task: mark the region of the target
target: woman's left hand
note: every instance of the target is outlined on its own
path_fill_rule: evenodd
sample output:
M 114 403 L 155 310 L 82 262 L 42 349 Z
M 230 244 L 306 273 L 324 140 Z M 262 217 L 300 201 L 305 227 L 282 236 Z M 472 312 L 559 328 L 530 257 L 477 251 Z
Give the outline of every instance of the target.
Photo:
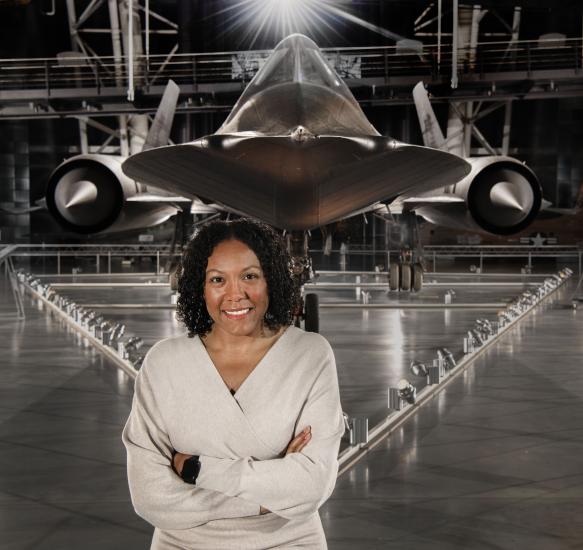
M 182 474 L 182 471 L 184 464 L 185 461 L 193 455 L 182 454 L 184 453 L 182 453 L 176 452 L 173 456 L 172 460 L 172 464 L 175 471 L 180 475 Z

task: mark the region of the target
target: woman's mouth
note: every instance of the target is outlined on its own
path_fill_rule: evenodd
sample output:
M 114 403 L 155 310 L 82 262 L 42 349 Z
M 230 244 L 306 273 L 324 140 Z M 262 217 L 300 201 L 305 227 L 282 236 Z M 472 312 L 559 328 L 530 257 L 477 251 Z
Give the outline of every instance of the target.
M 239 309 L 227 310 L 222 310 L 223 314 L 229 319 L 241 319 L 246 317 L 254 308 L 243 308 Z

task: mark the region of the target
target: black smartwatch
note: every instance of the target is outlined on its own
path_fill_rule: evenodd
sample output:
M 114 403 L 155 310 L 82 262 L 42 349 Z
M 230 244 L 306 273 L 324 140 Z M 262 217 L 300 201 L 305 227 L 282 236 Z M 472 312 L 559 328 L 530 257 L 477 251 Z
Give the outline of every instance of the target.
M 196 484 L 196 480 L 199 474 L 201 468 L 201 464 L 199 460 L 199 456 L 194 455 L 184 461 L 182 470 L 181 474 L 181 478 L 187 483 L 192 484 Z

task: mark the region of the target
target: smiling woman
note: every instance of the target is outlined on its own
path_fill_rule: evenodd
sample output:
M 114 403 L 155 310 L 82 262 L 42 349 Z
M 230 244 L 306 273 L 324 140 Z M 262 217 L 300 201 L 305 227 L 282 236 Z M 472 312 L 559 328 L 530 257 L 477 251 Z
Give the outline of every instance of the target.
M 230 222 L 214 222 L 202 227 L 186 247 L 179 276 L 178 316 L 188 328 L 188 335 L 162 340 L 148 352 L 137 378 L 132 409 L 122 437 L 128 453 L 128 477 L 132 501 L 137 513 L 156 527 L 151 548 L 158 550 L 174 548 L 252 549 L 304 547 L 319 550 L 328 548 L 317 509 L 328 499 L 334 489 L 338 468 L 338 451 L 344 427 L 334 355 L 324 337 L 291 326 L 299 295 L 291 276 L 290 259 L 281 238 L 267 225 L 247 219 Z
M 214 301 L 209 310 L 207 299 L 212 300 L 226 292 L 241 291 L 242 285 L 246 288 L 257 288 L 257 282 L 266 294 L 268 306 L 261 317 L 256 316 L 256 322 L 273 331 L 291 324 L 294 311 L 299 301 L 299 290 L 293 282 L 290 272 L 290 259 L 282 239 L 274 230 L 265 224 L 247 219 L 241 219 L 231 222 L 216 221 L 203 226 L 186 247 L 178 274 L 178 287 L 179 295 L 177 309 L 178 318 L 185 323 L 191 337 L 195 335 L 205 336 L 215 322 L 220 322 L 221 318 Z M 244 283 L 243 280 L 257 280 L 256 284 Z M 233 296 L 241 301 L 241 294 Z M 234 287 L 235 280 L 242 281 Z M 225 273 L 220 270 L 228 269 L 230 273 Z M 232 299 L 232 295 L 225 297 Z

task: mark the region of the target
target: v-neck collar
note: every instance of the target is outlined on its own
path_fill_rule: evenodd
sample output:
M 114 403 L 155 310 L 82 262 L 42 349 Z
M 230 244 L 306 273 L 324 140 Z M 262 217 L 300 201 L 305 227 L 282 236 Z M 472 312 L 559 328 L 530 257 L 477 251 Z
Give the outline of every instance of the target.
M 204 344 L 199 336 L 197 335 L 195 340 L 198 345 L 207 365 L 214 373 L 215 378 L 225 390 L 230 397 L 235 398 L 240 398 L 241 390 L 248 385 L 248 382 L 274 352 L 280 344 L 287 336 L 287 334 L 291 332 L 291 326 L 287 326 L 284 331 L 263 356 L 243 381 L 235 393 L 231 393 L 230 389 L 221 376 Z

